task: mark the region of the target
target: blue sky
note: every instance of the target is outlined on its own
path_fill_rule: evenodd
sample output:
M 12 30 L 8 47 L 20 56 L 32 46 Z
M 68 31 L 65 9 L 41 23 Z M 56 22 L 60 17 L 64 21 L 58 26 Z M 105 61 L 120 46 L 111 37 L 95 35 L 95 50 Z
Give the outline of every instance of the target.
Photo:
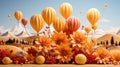
M 120 3 L 119 5 L 120 1 L 120 0 L 0 0 L 0 26 L 4 26 L 5 29 L 12 28 L 18 23 L 15 19 L 14 17 L 14 13 L 17 9 L 18 10 L 22 11 L 23 15 L 23 17 L 27 18 L 29 22 L 31 15 L 32 16 L 34 14 L 41 14 L 43 9 L 46 7 L 52 7 L 56 10 L 57 14 L 58 17 L 62 17 L 61 16 L 59 12 L 59 8 L 60 4 L 64 3 L 62 2 L 67 2 L 71 4 L 73 8 L 73 12 L 71 16 L 71 17 L 73 16 L 78 17 L 81 23 L 81 27 L 82 25 L 89 26 L 90 26 L 90 24 L 87 19 L 86 17 L 86 13 L 88 10 L 88 9 L 92 8 L 96 8 L 100 11 L 101 15 L 101 17 L 98 23 L 98 27 L 101 29 L 108 29 L 110 27 L 120 27 L 120 8 L 119 10 Z M 34 31 L 28 22 L 28 25 L 26 26 L 29 30 L 34 32 Z M 14 21 L 10 21 L 10 18 L 9 20 L 7 16 L 9 12 L 9 14 L 10 14 L 13 20 Z M 105 3 L 109 4 L 108 5 L 105 10 L 101 9 L 103 8 Z M 82 10 L 82 14 L 80 14 L 80 10 Z

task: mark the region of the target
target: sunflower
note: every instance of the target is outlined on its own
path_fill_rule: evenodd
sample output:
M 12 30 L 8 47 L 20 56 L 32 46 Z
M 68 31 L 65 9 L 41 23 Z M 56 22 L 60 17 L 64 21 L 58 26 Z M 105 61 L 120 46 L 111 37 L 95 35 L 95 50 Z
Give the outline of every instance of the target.
M 96 56 L 102 59 L 103 59 L 110 56 L 110 52 L 105 48 L 101 46 L 95 51 Z
M 51 40 L 52 38 L 52 40 L 56 45 L 60 45 L 61 43 L 65 43 L 64 44 L 68 42 L 68 37 L 65 33 L 61 32 L 57 33 L 59 32 L 57 32 L 53 34 Z
M 51 39 L 45 36 L 42 36 L 38 38 L 38 44 L 36 45 L 43 47 L 50 47 L 51 43 Z
M 62 44 L 60 45 L 56 48 L 58 52 L 57 60 L 58 58 L 60 62 L 61 60 L 64 64 L 64 62 L 68 63 L 72 58 L 73 53 L 72 52 L 72 48 L 69 47 L 69 45 Z
M 70 36 L 72 40 L 70 41 L 75 45 L 79 45 L 80 46 L 85 44 L 86 40 L 86 36 L 80 32 L 74 32 L 73 35 Z

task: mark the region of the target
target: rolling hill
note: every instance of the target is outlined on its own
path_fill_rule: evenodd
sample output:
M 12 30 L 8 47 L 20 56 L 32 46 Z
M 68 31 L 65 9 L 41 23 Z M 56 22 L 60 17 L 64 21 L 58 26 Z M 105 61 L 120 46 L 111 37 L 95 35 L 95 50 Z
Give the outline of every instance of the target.
M 117 43 L 115 42 L 119 43 L 120 41 L 120 37 L 116 35 L 112 34 L 106 34 L 102 36 L 97 39 L 97 43 L 101 43 L 101 41 L 104 42 L 108 41 L 108 44 L 110 44 L 111 38 L 112 36 L 114 39 L 114 43 Z

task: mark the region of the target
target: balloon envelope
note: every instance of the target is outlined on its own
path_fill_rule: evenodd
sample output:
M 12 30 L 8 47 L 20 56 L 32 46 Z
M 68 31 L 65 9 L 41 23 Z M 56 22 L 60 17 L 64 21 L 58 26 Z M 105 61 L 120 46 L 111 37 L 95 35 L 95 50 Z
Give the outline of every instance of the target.
M 91 27 L 87 26 L 86 25 L 85 30 L 88 34 L 91 30 Z
M 42 14 L 42 16 L 45 22 L 49 25 L 56 19 L 56 13 L 55 9 L 51 7 L 46 7 L 48 8 L 43 9 Z
M 70 17 L 72 18 L 68 18 L 66 28 L 70 33 L 72 33 L 78 30 L 80 26 L 80 22 L 78 18 L 74 17 Z
M 44 20 L 42 16 L 39 14 L 35 14 L 31 17 L 30 22 L 30 23 L 33 29 L 38 33 L 42 28 L 44 24 Z
M 89 9 L 86 15 L 87 15 L 87 18 L 88 20 L 91 24 L 92 25 L 96 24 L 97 22 L 100 18 L 100 13 L 96 8 L 92 8 L 90 9 Z
M 14 14 L 14 16 L 18 22 L 22 17 L 23 15 L 21 11 L 16 11 Z
M 65 28 L 66 24 L 66 20 L 63 18 L 58 18 L 53 22 L 53 26 L 57 32 L 63 31 Z
M 61 15 L 66 19 L 72 14 L 73 10 L 72 6 L 70 6 L 72 5 L 68 3 L 64 3 L 60 5 L 59 10 Z
M 29 21 L 25 18 L 21 18 L 23 19 L 21 21 L 24 26 L 26 26 L 28 22 Z

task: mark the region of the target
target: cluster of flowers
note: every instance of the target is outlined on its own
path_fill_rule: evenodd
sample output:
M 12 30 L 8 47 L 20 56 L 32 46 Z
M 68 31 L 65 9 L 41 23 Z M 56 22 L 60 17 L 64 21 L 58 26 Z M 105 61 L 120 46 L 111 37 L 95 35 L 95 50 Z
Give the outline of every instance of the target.
M 56 31 L 51 37 L 41 36 L 36 40 L 38 40 L 36 45 L 34 46 L 29 47 L 27 51 L 27 54 L 25 54 L 21 52 L 15 54 L 11 53 L 14 52 L 9 50 L 10 49 L 4 50 L 0 50 L 0 63 L 8 64 L 12 62 L 12 63 L 19 64 L 31 64 L 36 63 L 41 64 L 45 63 L 46 64 L 67 64 L 65 63 L 74 64 L 86 64 L 84 63 L 90 64 L 97 64 L 95 63 L 102 64 L 120 64 L 120 51 L 118 50 L 112 50 L 110 51 L 105 48 L 106 47 L 101 46 L 97 48 L 94 48 L 95 41 L 88 38 L 82 33 L 80 32 L 75 32 L 69 36 L 62 32 L 57 33 Z M 82 54 L 86 57 L 75 57 L 79 54 Z M 83 63 L 81 63 L 82 61 Z M 9 61 L 11 62 L 8 62 Z

